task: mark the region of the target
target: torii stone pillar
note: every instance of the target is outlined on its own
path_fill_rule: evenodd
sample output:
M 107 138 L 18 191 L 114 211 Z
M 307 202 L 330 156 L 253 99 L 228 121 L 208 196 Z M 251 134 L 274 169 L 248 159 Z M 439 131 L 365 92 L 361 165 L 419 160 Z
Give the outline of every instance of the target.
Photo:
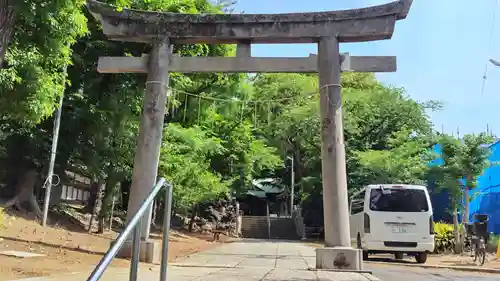
M 323 195 L 325 234 L 325 248 L 317 250 L 317 269 L 341 269 L 360 270 L 362 266 L 361 251 L 352 249 L 350 241 L 345 154 L 343 134 L 340 71 L 383 72 L 396 70 L 395 57 L 353 57 L 339 53 L 339 42 L 361 42 L 388 39 L 392 36 L 396 21 L 406 17 L 413 0 L 401 0 L 382 5 L 359 9 L 311 13 L 269 14 L 207 14 L 203 15 L 149 12 L 127 9 L 118 12 L 114 7 L 91 0 L 87 0 L 87 8 L 102 23 L 103 31 L 109 39 L 153 44 L 152 54 L 139 57 L 100 57 L 98 70 L 103 73 L 148 73 L 147 87 L 134 166 L 129 209 L 129 219 L 153 186 L 156 177 L 165 109 L 166 87 L 168 80 L 168 72 L 290 72 L 319 73 L 321 102 Z M 318 55 L 301 58 L 251 58 L 250 45 L 257 43 L 318 43 Z M 194 44 L 199 43 L 238 44 L 237 57 L 190 57 L 170 56 L 171 44 Z M 143 238 L 147 243 L 151 212 L 149 212 L 142 231 Z M 147 244 L 148 257 L 154 257 L 156 252 L 151 245 Z

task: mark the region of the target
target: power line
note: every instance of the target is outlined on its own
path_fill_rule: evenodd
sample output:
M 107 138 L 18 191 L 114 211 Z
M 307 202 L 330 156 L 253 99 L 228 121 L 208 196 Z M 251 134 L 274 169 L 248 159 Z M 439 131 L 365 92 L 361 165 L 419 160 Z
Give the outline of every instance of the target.
M 196 94 L 181 90 L 177 89 L 174 89 L 170 88 L 171 91 L 189 96 L 195 97 L 206 100 L 223 102 L 238 103 L 261 103 L 278 102 L 296 99 L 297 97 L 280 98 L 276 99 L 258 100 L 250 100 L 242 99 L 238 97 L 224 98 L 219 98 L 208 96 L 201 94 Z M 310 93 L 309 95 L 318 94 L 319 90 Z
M 255 100 L 247 99 L 243 99 L 238 97 L 220 98 L 209 96 L 202 94 L 195 94 L 183 90 L 171 88 L 165 85 L 168 89 L 172 94 L 167 101 L 167 111 L 174 115 L 178 107 L 173 104 L 177 103 L 179 94 L 185 94 L 183 108 L 183 119 L 186 120 L 188 103 L 188 97 L 198 98 L 197 112 L 198 116 L 198 124 L 201 119 L 201 101 L 204 100 L 210 101 L 214 104 L 219 103 L 226 103 L 239 104 L 240 108 L 240 119 L 243 120 L 243 116 L 246 108 L 253 108 L 253 122 L 255 127 L 257 127 L 257 110 L 259 105 L 266 104 L 268 113 L 267 123 L 270 124 L 272 112 L 271 105 L 274 103 L 278 103 L 290 100 L 294 100 L 301 97 L 310 99 L 315 95 L 319 94 L 321 89 L 316 90 L 308 93 L 303 93 L 298 96 L 284 98 Z
M 490 28 L 489 40 L 488 47 L 488 52 L 491 52 L 493 41 L 496 23 L 496 14 L 499 1 L 495 0 L 494 6 L 493 9 L 493 16 Z M 487 77 L 489 63 L 489 59 L 485 62 L 485 66 L 483 76 L 481 91 L 481 96 L 483 96 Z

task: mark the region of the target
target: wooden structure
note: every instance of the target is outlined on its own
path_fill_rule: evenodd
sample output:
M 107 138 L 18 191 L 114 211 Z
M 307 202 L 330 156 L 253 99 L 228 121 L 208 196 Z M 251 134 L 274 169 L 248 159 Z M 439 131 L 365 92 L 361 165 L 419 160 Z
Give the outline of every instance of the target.
M 137 57 L 100 58 L 99 71 L 109 73 L 120 73 L 127 72 L 148 73 L 146 91 L 135 160 L 129 206 L 129 216 L 133 214 L 153 186 L 157 172 L 165 110 L 169 72 L 319 72 L 321 100 L 323 195 L 325 230 L 325 242 L 331 253 L 344 261 L 358 254 L 347 253 L 350 243 L 345 153 L 343 132 L 340 75 L 341 71 L 356 71 L 387 72 L 396 70 L 395 57 L 353 57 L 339 54 L 339 42 L 364 42 L 391 38 L 397 20 L 405 19 L 413 0 L 401 0 L 378 6 L 358 9 L 312 13 L 260 14 L 186 14 L 141 11 L 129 9 L 118 11 L 112 6 L 90 0 L 86 4 L 93 16 L 101 22 L 104 34 L 111 40 L 142 42 L 153 45 L 149 56 Z M 302 58 L 255 58 L 251 56 L 251 44 L 264 43 L 318 43 L 318 55 Z M 172 54 L 172 44 L 196 44 L 200 43 L 238 44 L 237 56 L 233 58 L 180 57 Z M 344 262 L 344 267 L 359 269 L 359 261 Z M 142 233 L 145 240 L 149 234 L 149 221 L 145 220 Z M 317 267 L 339 267 L 339 261 L 335 260 L 331 265 L 317 265 Z

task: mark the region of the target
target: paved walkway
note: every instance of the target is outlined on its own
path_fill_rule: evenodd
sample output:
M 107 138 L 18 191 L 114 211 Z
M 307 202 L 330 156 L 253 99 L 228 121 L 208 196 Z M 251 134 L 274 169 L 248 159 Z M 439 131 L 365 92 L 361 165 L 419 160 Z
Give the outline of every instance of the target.
M 168 280 L 172 281 L 277 281 L 285 280 L 290 281 L 328 281 L 332 280 L 339 281 L 345 281 L 349 280 L 358 281 L 379 280 L 369 274 L 308 270 L 315 267 L 315 253 L 314 248 L 299 243 L 285 242 L 274 242 L 254 240 L 246 240 L 241 242 L 230 243 L 201 253 L 194 254 L 187 258 L 169 263 Z M 107 281 L 128 280 L 128 270 L 114 268 L 110 268 L 100 281 Z M 89 274 L 75 274 L 51 278 L 26 279 L 25 281 L 84 281 Z M 143 281 L 158 280 L 159 273 L 157 267 L 143 267 L 139 273 L 139 280 Z

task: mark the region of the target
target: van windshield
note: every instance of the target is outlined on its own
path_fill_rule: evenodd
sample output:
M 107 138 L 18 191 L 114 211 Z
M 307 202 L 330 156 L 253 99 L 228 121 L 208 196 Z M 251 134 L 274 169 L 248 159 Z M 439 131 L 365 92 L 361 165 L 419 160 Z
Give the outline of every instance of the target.
M 386 189 L 372 189 L 370 195 L 370 210 L 374 211 L 389 212 L 425 212 L 429 211 L 429 208 L 425 192 L 424 190 L 400 188 L 396 189 L 384 188 Z

